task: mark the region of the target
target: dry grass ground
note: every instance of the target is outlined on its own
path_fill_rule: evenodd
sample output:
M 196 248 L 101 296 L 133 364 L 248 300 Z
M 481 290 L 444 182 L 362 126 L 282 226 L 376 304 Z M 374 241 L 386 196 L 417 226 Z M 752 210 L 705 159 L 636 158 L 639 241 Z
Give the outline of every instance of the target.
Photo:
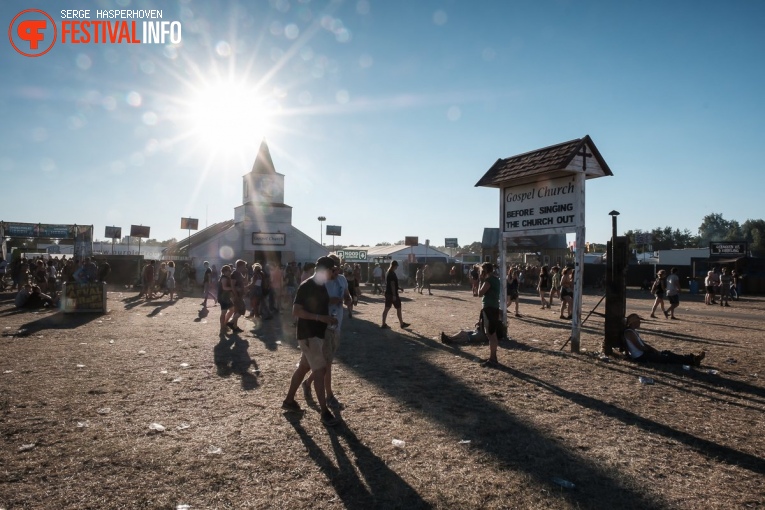
M 680 352 L 708 350 L 703 367 L 687 370 L 679 366 L 638 366 L 614 356 L 607 362 L 597 357 L 603 333 L 603 316 L 593 315 L 585 324 L 580 355 L 561 349 L 571 324 L 557 319 L 557 312 L 542 311 L 530 294 L 522 296 L 522 318 L 510 318 L 510 341 L 500 344 L 500 369 L 481 369 L 477 362 L 488 354 L 486 344 L 451 347 L 438 342 L 438 332 L 472 328 L 480 305 L 467 289 L 435 288 L 433 296 L 404 293 L 404 315 L 410 329 L 379 330 L 382 299 L 365 295 L 354 319 L 346 322 L 334 376 L 335 392 L 344 405 L 340 427 L 324 428 L 315 409 L 308 407 L 303 417 L 286 415 L 279 409 L 298 356 L 290 317 L 248 326 L 232 345 L 235 359 L 253 363 L 244 374 L 219 374 L 212 360 L 217 338 L 217 307 L 205 321 L 195 318 L 200 299 L 186 297 L 176 302 L 135 300 L 134 294 L 109 293 L 109 314 L 67 316 L 51 311 L 16 313 L 9 293 L 0 297 L 0 508 L 90 509 L 123 508 L 431 508 L 456 509 L 511 508 L 650 508 L 765 508 L 765 393 L 764 376 L 765 298 L 750 298 L 727 309 L 704 306 L 699 297 L 684 295 L 677 321 L 649 320 L 644 325 L 644 337 L 655 346 Z M 627 307 L 647 317 L 651 303 L 648 295 L 631 290 Z M 601 296 L 586 295 L 583 308 L 587 313 Z M 556 484 L 556 477 L 576 484 L 571 490 Z M 653 386 L 638 383 L 640 374 L 654 378 Z M 164 433 L 150 430 L 152 422 L 164 425 Z M 406 441 L 403 449 L 392 445 L 394 438 Z

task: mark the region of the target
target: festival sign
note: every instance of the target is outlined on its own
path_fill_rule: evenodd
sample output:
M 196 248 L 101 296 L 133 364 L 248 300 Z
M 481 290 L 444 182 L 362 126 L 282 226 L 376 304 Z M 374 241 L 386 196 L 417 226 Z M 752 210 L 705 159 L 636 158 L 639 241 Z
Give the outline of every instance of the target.
M 405 236 L 405 245 L 408 246 L 418 246 L 419 244 L 418 240 L 418 236 Z
M 340 259 L 346 262 L 367 262 L 368 250 L 339 250 L 335 253 Z
M 327 225 L 326 228 L 326 235 L 331 236 L 341 236 L 341 226 L 331 225 Z
M 62 308 L 64 313 L 91 312 L 106 312 L 106 306 L 107 295 L 104 282 L 96 283 L 67 283 L 63 284 L 62 297 Z
M 135 225 L 131 225 L 131 230 L 130 237 L 146 238 L 150 238 L 150 226 Z
M 75 237 L 75 225 L 17 223 L 5 223 L 5 235 L 12 237 L 45 238 L 54 238 L 58 239 L 71 238 Z
M 282 246 L 286 245 L 286 233 L 270 233 L 252 232 L 252 245 L 275 245 Z
M 198 219 L 194 218 L 183 218 L 182 216 L 181 221 L 181 229 L 186 230 L 198 230 Z
M 448 248 L 459 248 L 458 239 L 459 238 L 445 238 L 445 247 Z
M 553 179 L 544 179 L 534 183 L 503 188 L 502 230 L 507 233 L 524 233 L 538 231 L 543 231 L 560 234 L 573 232 L 578 225 L 579 216 L 576 177 L 572 175 Z
M 745 256 L 747 252 L 747 242 L 710 242 L 710 256 Z
M 112 227 L 107 226 L 106 228 L 105 226 L 105 238 L 110 239 L 119 239 L 122 237 L 121 234 L 121 227 L 116 227 L 112 226 Z

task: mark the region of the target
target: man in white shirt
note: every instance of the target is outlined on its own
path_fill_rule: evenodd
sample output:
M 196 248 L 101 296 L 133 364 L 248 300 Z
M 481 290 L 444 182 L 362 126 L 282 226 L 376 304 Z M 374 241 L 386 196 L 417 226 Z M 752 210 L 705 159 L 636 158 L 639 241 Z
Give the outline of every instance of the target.
M 378 293 L 382 294 L 383 292 L 381 285 L 382 281 L 383 271 L 379 264 L 376 264 L 373 270 L 373 281 L 374 285 L 373 289 L 373 293 Z
M 666 280 L 666 296 L 669 300 L 670 306 L 667 312 L 671 320 L 677 320 L 674 314 L 674 310 L 679 306 L 680 281 L 677 275 L 677 269 L 674 267 L 670 269 L 670 273 Z
M 700 366 L 701 362 L 705 357 L 706 354 L 704 350 L 698 355 L 691 354 L 685 355 L 677 354 L 667 350 L 663 351 L 659 351 L 648 344 L 642 339 L 636 330 L 640 327 L 642 318 L 634 313 L 627 316 L 626 321 L 626 327 L 623 338 L 624 342 L 624 349 L 632 361 L 640 362 L 649 362 L 669 364 L 679 364 L 693 366 Z

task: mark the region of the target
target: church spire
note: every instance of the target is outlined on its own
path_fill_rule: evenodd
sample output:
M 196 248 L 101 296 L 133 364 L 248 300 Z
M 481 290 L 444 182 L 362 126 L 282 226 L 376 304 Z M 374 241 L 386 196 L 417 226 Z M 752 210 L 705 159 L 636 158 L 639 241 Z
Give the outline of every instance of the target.
M 276 173 L 275 169 L 265 137 L 261 143 L 258 153 L 250 173 L 257 174 L 272 174 Z

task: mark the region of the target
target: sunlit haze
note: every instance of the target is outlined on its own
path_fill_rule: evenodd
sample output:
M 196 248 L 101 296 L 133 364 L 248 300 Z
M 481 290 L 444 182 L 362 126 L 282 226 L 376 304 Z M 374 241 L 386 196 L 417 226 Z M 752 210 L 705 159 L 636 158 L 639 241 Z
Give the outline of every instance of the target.
M 104 238 L 104 226 L 149 225 L 154 239 L 183 238 L 180 217 L 198 218 L 200 227 L 234 218 L 234 208 L 241 203 L 241 176 L 249 172 L 263 138 L 268 144 L 277 172 L 285 175 L 285 203 L 293 207 L 293 226 L 319 240 L 321 223 L 342 226 L 341 244 L 356 245 L 395 242 L 414 235 L 437 246 L 456 236 L 462 246 L 481 239 L 483 228 L 499 226 L 499 190 L 473 187 L 496 160 L 590 135 L 614 175 L 587 182 L 586 241 L 604 243 L 611 234 L 610 210 L 619 210 L 619 231 L 670 226 L 696 233 L 704 216 L 714 212 L 739 222 L 762 217 L 763 174 L 761 152 L 765 130 L 765 64 L 759 54 L 765 46 L 765 3 L 747 0 L 682 2 L 395 0 L 376 1 L 260 0 L 253 2 L 117 0 L 1 3 L 4 27 L 24 8 L 44 9 L 59 22 L 59 9 L 162 9 L 162 20 L 182 22 L 182 42 L 173 44 L 58 44 L 38 58 L 23 57 L 6 41 L 2 46 L 0 166 L 0 221 L 93 224 L 96 239 Z

